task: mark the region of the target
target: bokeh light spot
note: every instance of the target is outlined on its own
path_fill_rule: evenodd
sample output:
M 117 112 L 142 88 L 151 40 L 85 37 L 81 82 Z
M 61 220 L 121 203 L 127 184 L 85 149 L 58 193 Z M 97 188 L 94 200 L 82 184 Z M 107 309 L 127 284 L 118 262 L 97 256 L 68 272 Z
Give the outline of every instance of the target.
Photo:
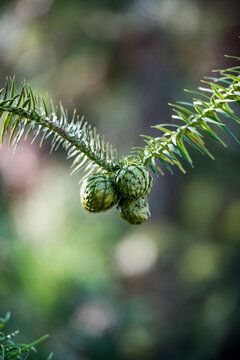
M 148 271 L 152 268 L 156 261 L 158 256 L 156 246 L 152 239 L 146 235 L 137 234 L 137 233 L 124 239 L 116 246 L 115 253 L 115 264 L 117 268 L 123 275 L 128 276 L 134 276 L 142 274 Z

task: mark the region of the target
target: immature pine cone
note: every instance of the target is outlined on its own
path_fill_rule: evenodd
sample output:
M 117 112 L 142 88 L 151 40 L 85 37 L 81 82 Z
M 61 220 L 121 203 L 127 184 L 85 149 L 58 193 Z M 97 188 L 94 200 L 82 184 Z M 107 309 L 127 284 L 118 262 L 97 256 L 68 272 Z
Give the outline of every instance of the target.
M 105 174 L 101 173 L 97 173 L 91 175 L 83 181 L 80 191 L 80 199 L 83 207 L 90 212 L 97 212 L 104 211 L 110 208 L 115 205 L 118 201 L 118 194 L 111 180 Z
M 126 165 L 117 172 L 116 182 L 116 186 L 119 192 L 123 198 L 128 199 L 136 199 L 147 194 L 151 186 L 151 176 L 147 169 L 143 166 L 139 165 Z
M 125 199 L 121 199 L 118 205 L 117 209 L 121 217 L 125 220 L 131 224 L 136 224 L 134 225 L 140 224 L 147 220 L 150 215 L 150 212 L 148 203 L 146 199 L 141 197 L 139 199 L 133 200 Z

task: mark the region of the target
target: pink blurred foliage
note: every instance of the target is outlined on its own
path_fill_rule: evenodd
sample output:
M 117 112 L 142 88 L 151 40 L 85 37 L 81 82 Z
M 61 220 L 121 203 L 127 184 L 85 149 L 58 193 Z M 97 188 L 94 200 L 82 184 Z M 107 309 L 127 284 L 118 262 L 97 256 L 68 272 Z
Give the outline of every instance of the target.
M 0 176 L 2 180 L 4 187 L 7 192 L 25 192 L 29 190 L 35 181 L 39 172 L 41 159 L 37 147 L 27 143 L 23 143 L 19 144 L 17 151 L 13 153 L 13 149 L 8 147 L 7 142 L 5 142 L 0 149 Z

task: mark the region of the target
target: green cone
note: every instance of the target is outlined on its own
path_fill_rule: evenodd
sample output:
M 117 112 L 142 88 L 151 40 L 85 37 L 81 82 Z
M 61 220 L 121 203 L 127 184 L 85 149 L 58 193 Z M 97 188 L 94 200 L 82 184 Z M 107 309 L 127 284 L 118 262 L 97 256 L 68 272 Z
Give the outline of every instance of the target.
M 151 185 L 151 176 L 147 169 L 143 166 L 137 165 L 126 165 L 118 171 L 116 178 L 116 186 L 119 192 L 123 198 L 130 199 L 136 199 L 147 194 L 149 192 Z
M 118 201 L 118 195 L 117 191 L 112 182 L 107 176 L 106 174 L 101 173 L 97 173 L 91 175 L 83 181 L 80 191 L 80 200 L 82 204 L 83 208 L 84 208 L 90 212 L 97 212 L 104 211 L 110 208 L 115 205 Z
M 149 206 L 147 200 L 141 197 L 135 200 L 121 199 L 117 208 L 118 211 L 121 217 L 125 220 L 131 224 L 141 224 L 149 218 L 150 214 Z

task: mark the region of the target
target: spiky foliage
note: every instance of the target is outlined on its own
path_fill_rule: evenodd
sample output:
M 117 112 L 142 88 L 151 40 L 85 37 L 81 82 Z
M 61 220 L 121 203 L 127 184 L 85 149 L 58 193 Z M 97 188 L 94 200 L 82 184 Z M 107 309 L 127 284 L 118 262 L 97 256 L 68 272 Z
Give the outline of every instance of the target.
M 32 353 L 36 352 L 35 346 L 49 337 L 49 335 L 45 335 L 40 338 L 37 340 L 29 344 L 16 343 L 14 342 L 14 338 L 18 333 L 18 331 L 6 335 L 3 331 L 3 329 L 10 317 L 10 313 L 7 313 L 6 317 L 4 318 L 0 318 L 0 359 L 3 360 L 25 360 L 30 359 Z M 52 359 L 53 355 L 52 353 L 48 356 L 47 360 L 48 360 Z
M 191 166 L 193 163 L 186 144 L 191 146 L 214 159 L 213 155 L 207 149 L 203 139 L 203 134 L 210 136 L 226 147 L 224 143 L 213 127 L 217 127 L 231 135 L 237 142 L 238 140 L 223 121 L 225 117 L 240 124 L 240 119 L 234 112 L 231 105 L 240 102 L 240 65 L 223 70 L 217 70 L 221 76 L 208 78 L 203 81 L 207 87 L 200 87 L 198 91 L 185 90 L 195 96 L 190 103 L 180 101 L 176 104 L 171 104 L 175 113 L 172 117 L 177 121 L 183 122 L 183 124 L 163 124 L 152 126 L 162 132 L 162 136 L 154 138 L 146 135 L 142 135 L 147 143 L 146 147 L 134 148 L 134 151 L 138 156 L 130 155 L 126 158 L 128 165 L 131 161 L 150 167 L 153 171 L 157 170 L 162 174 L 164 173 L 161 164 L 172 172 L 172 166 L 176 165 L 181 171 L 185 172 L 180 159 L 185 159 Z M 46 138 L 52 137 L 51 151 L 56 150 L 62 145 L 67 150 L 68 158 L 74 158 L 72 166 L 72 173 L 76 173 L 83 167 L 91 173 L 100 167 L 110 172 L 114 172 L 123 166 L 124 160 L 119 158 L 115 149 L 104 140 L 104 136 L 99 136 L 94 129 L 74 113 L 69 121 L 67 112 L 61 104 L 55 107 L 50 100 L 47 105 L 43 98 L 34 94 L 30 86 L 25 81 L 17 92 L 14 79 L 6 81 L 6 86 L 0 92 L 0 117 L 3 118 L 2 140 L 4 139 L 8 129 L 10 129 L 9 144 L 17 147 L 22 138 L 26 138 L 33 133 L 32 143 L 40 136 L 40 147 Z M 239 57 L 228 56 L 239 61 Z
M 180 124 L 163 124 L 152 126 L 162 132 L 162 136 L 155 138 L 145 135 L 141 135 L 145 138 L 146 146 L 133 149 L 136 154 L 137 150 L 138 158 L 140 163 L 151 168 L 154 172 L 158 171 L 162 174 L 164 174 L 163 168 L 167 168 L 172 173 L 172 168 L 175 164 L 184 174 L 185 172 L 180 159 L 184 159 L 193 167 L 193 163 L 187 147 L 189 145 L 202 153 L 214 159 L 213 155 L 209 151 L 206 146 L 203 139 L 203 135 L 207 135 L 213 138 L 225 147 L 226 145 L 217 133 L 215 128 L 219 128 L 230 134 L 238 143 L 239 141 L 226 125 L 225 120 L 232 120 L 240 124 L 240 119 L 234 112 L 231 105 L 235 103 L 240 103 L 240 65 L 223 70 L 215 70 L 221 74 L 217 77 L 206 77 L 203 82 L 207 87 L 199 87 L 199 91 L 194 91 L 184 90 L 194 95 L 194 97 L 191 102 L 184 102 L 180 101 L 176 104 L 171 104 L 175 113 L 172 117 L 175 121 L 180 121 Z M 227 56 L 239 61 L 240 57 Z
M 100 136 L 96 133 L 96 129 L 87 124 L 83 119 L 80 120 L 75 111 L 69 121 L 67 112 L 61 104 L 55 107 L 50 99 L 47 104 L 42 97 L 33 94 L 31 87 L 25 81 L 18 92 L 14 79 L 10 80 L 7 79 L 5 87 L 0 92 L 0 118 L 3 117 L 2 142 L 8 130 L 10 130 L 9 141 L 9 145 L 13 145 L 15 150 L 22 138 L 26 139 L 33 133 L 32 143 L 38 138 L 40 138 L 40 147 L 43 143 L 45 139 L 51 138 L 51 151 L 56 150 L 62 145 L 67 151 L 68 158 L 73 158 L 72 169 L 72 174 L 75 174 L 83 168 L 90 173 L 96 170 L 100 167 L 109 171 L 113 171 L 119 168 L 118 164 L 119 160 L 116 150 L 104 140 L 104 136 Z

